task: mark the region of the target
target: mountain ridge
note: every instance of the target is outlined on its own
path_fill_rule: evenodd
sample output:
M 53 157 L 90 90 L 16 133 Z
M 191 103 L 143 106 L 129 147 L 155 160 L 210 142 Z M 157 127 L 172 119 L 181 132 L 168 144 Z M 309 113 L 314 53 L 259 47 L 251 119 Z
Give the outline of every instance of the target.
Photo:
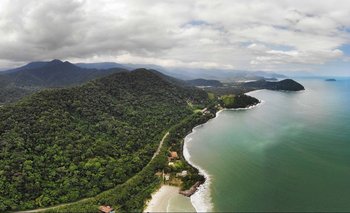
M 47 62 L 32 62 L 20 67 L 6 71 L 0 73 L 0 104 L 16 101 L 25 96 L 34 92 L 47 88 L 51 88 L 72 86 L 84 83 L 91 80 L 109 75 L 110 74 L 120 72 L 128 72 L 128 70 L 120 68 L 113 68 L 101 70 L 81 68 L 65 60 L 65 62 L 55 59 Z
M 81 68 L 67 61 L 64 62 L 56 59 L 53 60 L 48 62 L 35 62 L 13 70 L 3 74 L 11 79 L 13 84 L 17 86 L 30 86 L 57 87 L 68 86 L 85 82 L 92 79 L 96 77 L 100 77 L 105 76 L 114 72 L 128 71 L 120 68 L 109 69 L 105 70 L 91 69 Z

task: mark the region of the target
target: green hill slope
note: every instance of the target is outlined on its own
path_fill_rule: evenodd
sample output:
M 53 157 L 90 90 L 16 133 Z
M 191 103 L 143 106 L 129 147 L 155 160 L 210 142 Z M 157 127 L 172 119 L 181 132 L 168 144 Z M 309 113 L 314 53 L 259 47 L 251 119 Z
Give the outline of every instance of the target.
M 193 112 L 188 106 L 188 102 L 199 104 L 207 102 L 207 94 L 200 90 L 182 87 L 171 83 L 160 76 L 148 70 L 141 69 L 131 72 L 117 73 L 88 83 L 84 85 L 67 89 L 57 89 L 42 91 L 20 101 L 0 108 L 0 201 L 0 211 L 9 210 L 27 209 L 67 202 L 95 195 L 102 191 L 124 182 L 142 169 L 150 160 L 156 150 L 163 133 L 171 126 Z

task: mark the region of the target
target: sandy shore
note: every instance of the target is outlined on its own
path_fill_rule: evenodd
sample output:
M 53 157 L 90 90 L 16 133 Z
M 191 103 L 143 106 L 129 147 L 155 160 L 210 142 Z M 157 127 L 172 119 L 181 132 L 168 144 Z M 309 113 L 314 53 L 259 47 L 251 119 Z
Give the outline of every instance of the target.
M 146 212 L 166 212 L 167 210 L 168 203 L 171 198 L 179 192 L 179 188 L 177 187 L 165 185 L 163 185 L 156 193 L 152 194 L 152 198 L 150 202 L 148 203 L 147 208 L 143 211 Z
M 192 211 L 192 212 L 195 210 L 191 204 L 189 198 L 185 197 L 184 196 L 179 194 L 179 188 L 177 187 L 167 185 L 163 185 L 158 191 L 153 194 L 152 193 L 152 198 L 148 204 L 144 212 L 181 212 Z

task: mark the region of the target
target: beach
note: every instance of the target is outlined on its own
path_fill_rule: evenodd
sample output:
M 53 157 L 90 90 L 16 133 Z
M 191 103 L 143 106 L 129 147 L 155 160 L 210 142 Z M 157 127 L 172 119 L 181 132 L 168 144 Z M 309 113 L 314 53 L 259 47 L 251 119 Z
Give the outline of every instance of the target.
M 184 196 L 179 194 L 179 188 L 174 186 L 164 185 L 160 188 L 160 189 L 153 194 L 152 195 L 152 199 L 148 202 L 147 206 L 144 211 L 145 212 L 194 212 L 195 210 L 192 205 L 191 202 L 190 198 L 188 198 Z

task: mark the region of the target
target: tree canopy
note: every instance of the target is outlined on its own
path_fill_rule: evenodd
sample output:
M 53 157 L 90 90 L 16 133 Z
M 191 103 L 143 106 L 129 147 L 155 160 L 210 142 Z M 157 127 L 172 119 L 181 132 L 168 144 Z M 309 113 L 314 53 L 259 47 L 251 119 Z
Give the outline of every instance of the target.
M 165 130 L 193 113 L 187 103 L 202 104 L 209 100 L 207 93 L 198 89 L 183 87 L 170 82 L 154 72 L 143 69 L 134 71 L 118 73 L 75 87 L 63 89 L 54 89 L 42 91 L 28 97 L 16 103 L 7 105 L 0 109 L 0 211 L 9 210 L 27 209 L 58 204 L 72 201 L 85 197 L 93 196 L 102 191 L 123 183 L 142 169 L 149 161 L 154 153 Z

